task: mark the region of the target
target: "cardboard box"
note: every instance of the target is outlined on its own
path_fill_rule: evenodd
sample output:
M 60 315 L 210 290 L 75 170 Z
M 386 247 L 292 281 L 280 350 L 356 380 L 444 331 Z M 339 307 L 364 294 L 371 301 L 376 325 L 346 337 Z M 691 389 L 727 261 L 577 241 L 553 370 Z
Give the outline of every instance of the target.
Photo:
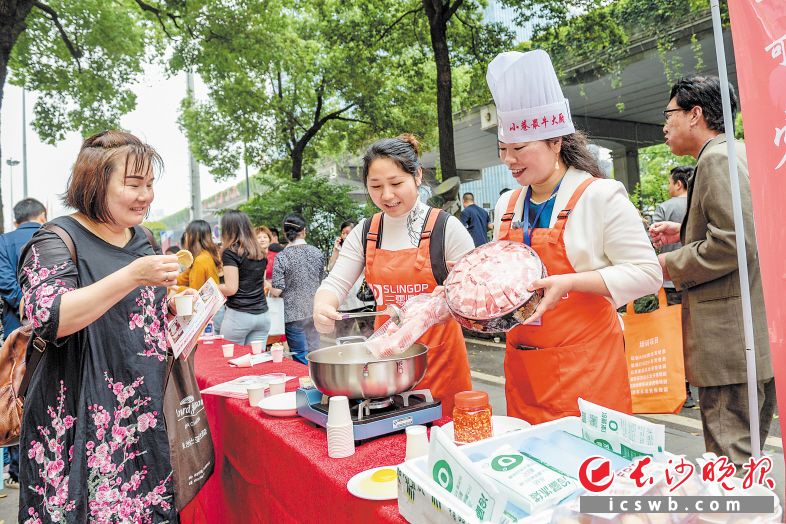
M 398 468 L 398 501 L 400 514 L 410 523 L 449 524 L 481 524 L 480 520 L 473 514 L 472 510 L 434 482 L 428 472 L 428 456 L 401 463 Z M 568 417 L 526 428 L 460 447 L 461 451 L 471 459 L 478 456 L 489 456 L 501 446 L 507 443 L 518 449 L 519 445 L 528 438 L 547 435 L 556 430 L 563 430 L 578 436 L 581 436 L 581 423 L 579 417 Z M 528 524 L 549 523 L 553 510 L 546 510 L 535 515 L 529 516 L 514 522 Z

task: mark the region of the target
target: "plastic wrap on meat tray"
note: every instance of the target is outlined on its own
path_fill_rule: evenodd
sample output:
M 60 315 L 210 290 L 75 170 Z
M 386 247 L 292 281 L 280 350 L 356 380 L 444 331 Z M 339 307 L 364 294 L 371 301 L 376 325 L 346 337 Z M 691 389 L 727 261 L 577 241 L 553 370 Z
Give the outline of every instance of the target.
M 456 320 L 465 328 L 480 332 L 498 332 L 507 331 L 525 320 L 533 314 L 542 296 L 542 290 L 529 291 L 528 286 L 536 280 L 546 276 L 546 270 L 537 254 L 529 247 L 521 243 L 506 241 L 496 241 L 481 246 L 470 252 L 457 262 L 445 281 L 447 303 Z
M 447 320 L 452 316 L 443 295 L 423 294 L 409 299 L 401 309 L 401 318 L 398 325 L 390 319 L 377 329 L 367 341 L 366 345 L 369 351 L 377 358 L 389 357 L 403 352 L 413 344 L 431 327 Z

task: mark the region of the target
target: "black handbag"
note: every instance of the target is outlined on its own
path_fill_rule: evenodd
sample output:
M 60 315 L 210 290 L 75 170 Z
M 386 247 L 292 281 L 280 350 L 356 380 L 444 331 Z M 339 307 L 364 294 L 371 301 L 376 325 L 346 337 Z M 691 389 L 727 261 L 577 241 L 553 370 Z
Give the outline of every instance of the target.
M 375 302 L 375 298 L 371 287 L 364 279 L 356 296 L 360 301 L 365 302 Z

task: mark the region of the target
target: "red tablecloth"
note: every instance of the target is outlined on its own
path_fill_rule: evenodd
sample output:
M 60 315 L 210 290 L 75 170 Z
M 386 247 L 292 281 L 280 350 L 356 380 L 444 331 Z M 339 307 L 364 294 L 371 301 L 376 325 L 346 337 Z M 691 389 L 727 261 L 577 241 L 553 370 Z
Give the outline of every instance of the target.
M 284 418 L 269 417 L 257 408 L 250 407 L 247 401 L 205 394 L 204 403 L 216 450 L 216 470 L 197 497 L 180 515 L 183 522 L 227 523 L 244 522 L 294 523 L 327 522 L 336 523 L 405 522 L 399 513 L 396 501 L 376 502 L 356 498 L 347 491 L 346 484 L 354 474 L 370 468 L 401 463 L 405 455 L 405 437 L 400 433 L 372 440 L 357 447 L 354 455 L 344 459 L 328 458 L 326 432 L 300 417 Z M 290 375 L 303 376 L 308 374 L 307 367 L 290 360 L 277 364 L 271 362 L 248 368 L 236 368 L 229 366 L 221 351 L 222 340 L 217 339 L 211 345 L 200 344 L 195 359 L 197 378 L 201 389 L 245 375 L 284 372 Z M 297 390 L 298 382 L 294 380 L 287 383 L 287 391 Z M 249 350 L 236 347 L 235 356 L 241 355 Z

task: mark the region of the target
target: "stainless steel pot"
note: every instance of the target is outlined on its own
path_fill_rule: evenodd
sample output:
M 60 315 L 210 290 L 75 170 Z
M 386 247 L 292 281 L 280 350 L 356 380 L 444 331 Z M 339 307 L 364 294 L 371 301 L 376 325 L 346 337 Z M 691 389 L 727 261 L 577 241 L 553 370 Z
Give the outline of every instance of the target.
M 365 342 L 360 342 L 322 348 L 308 353 L 306 357 L 312 382 L 319 391 L 328 396 L 344 395 L 351 399 L 382 398 L 410 390 L 422 380 L 427 368 L 427 346 L 420 344 L 414 344 L 402 353 L 393 357 L 378 360 L 366 349 Z

